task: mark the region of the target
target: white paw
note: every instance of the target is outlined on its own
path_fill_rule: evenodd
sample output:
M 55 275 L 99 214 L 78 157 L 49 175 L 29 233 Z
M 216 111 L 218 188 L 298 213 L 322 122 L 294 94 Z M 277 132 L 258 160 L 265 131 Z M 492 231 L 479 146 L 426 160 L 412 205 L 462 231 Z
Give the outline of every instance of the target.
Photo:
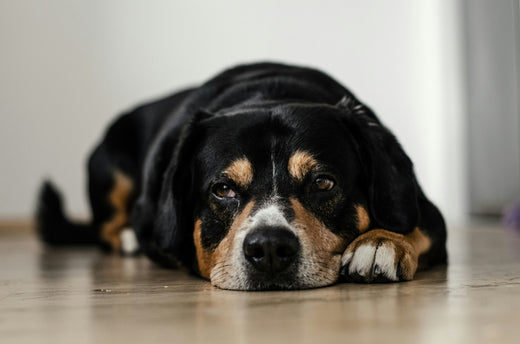
M 413 277 L 417 268 L 418 258 L 414 248 L 410 243 L 408 243 L 403 235 L 398 234 L 383 230 L 372 230 L 360 236 L 349 245 L 342 256 L 341 268 L 341 274 L 348 280 L 356 282 L 363 282 L 367 283 L 376 282 L 396 282 L 400 280 L 411 280 Z
M 139 249 L 139 247 L 136 236 L 132 228 L 127 227 L 122 230 L 121 235 L 121 249 L 123 254 L 128 255 L 132 255 L 137 253 Z

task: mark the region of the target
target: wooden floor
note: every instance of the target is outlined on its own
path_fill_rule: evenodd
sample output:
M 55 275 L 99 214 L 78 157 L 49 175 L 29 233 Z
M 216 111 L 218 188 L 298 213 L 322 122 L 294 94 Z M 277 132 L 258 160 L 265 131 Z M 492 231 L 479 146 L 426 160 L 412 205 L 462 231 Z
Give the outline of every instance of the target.
M 418 274 L 416 280 L 408 283 L 377 285 L 344 284 L 313 290 L 290 292 L 234 292 L 215 289 L 205 282 L 180 271 L 169 271 L 155 267 L 144 258 L 127 258 L 103 255 L 95 249 L 49 249 L 41 246 L 29 230 L 0 230 L 0 343 L 280 343 L 520 343 L 520 233 L 506 230 L 497 225 L 479 225 L 450 229 L 449 249 L 451 262 L 449 266 Z

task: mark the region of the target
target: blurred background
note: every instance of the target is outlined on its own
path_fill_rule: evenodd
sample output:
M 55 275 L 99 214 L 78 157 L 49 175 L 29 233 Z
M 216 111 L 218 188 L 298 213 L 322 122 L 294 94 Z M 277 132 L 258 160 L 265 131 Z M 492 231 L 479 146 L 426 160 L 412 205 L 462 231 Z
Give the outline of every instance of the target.
M 85 184 L 85 164 L 87 156 L 116 115 L 142 102 L 154 99 L 186 86 L 199 84 L 223 69 L 238 63 L 269 60 L 317 67 L 336 78 L 373 109 L 383 122 L 393 130 L 414 162 L 419 180 L 427 193 L 452 223 L 465 221 L 470 214 L 500 214 L 506 205 L 520 197 L 520 120 L 518 100 L 519 82 L 519 0 L 438 0 L 350 1 L 342 0 L 182 1 L 160 0 L 140 1 L 118 0 L 0 0 L 0 221 L 28 221 L 33 210 L 36 193 L 43 178 L 51 177 L 65 194 L 68 213 L 84 218 L 89 216 Z

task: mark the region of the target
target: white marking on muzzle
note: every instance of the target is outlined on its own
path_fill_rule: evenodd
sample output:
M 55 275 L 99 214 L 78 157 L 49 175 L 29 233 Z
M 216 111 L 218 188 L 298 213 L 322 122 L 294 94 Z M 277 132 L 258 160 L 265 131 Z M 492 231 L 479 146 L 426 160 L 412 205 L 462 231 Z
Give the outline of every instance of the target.
M 291 227 L 284 215 L 282 211 L 276 203 L 272 203 L 267 206 L 259 210 L 251 219 L 250 226 L 249 224 L 250 230 L 261 226 L 284 227 L 290 229 Z

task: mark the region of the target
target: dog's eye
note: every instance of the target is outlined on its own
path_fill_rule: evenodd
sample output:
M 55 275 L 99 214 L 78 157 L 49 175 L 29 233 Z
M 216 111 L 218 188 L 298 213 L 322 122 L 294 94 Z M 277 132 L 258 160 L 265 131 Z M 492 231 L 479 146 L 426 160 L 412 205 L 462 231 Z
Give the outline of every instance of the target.
M 236 194 L 234 190 L 228 185 L 223 183 L 219 183 L 214 186 L 212 191 L 214 195 L 215 195 L 220 198 L 235 198 Z
M 329 178 L 325 177 L 319 177 L 314 180 L 312 187 L 313 191 L 327 191 L 331 190 L 334 186 L 335 184 L 333 180 Z

